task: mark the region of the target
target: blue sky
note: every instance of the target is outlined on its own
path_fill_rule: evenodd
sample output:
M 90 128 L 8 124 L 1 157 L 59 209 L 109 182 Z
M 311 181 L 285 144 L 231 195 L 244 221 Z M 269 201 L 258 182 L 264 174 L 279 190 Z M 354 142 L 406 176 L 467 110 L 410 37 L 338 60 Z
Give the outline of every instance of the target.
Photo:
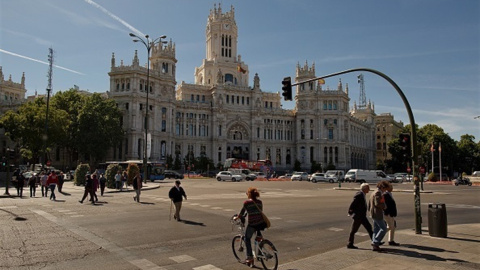
M 0 0 L 0 62 L 6 80 L 11 73 L 13 81 L 20 82 L 22 73 L 25 71 L 27 95 L 46 92 L 48 67 L 47 63 L 48 47 L 54 47 L 56 67 L 53 72 L 53 92 L 62 91 L 77 85 L 92 92 L 104 92 L 108 90 L 111 53 L 116 55 L 117 64 L 122 60 L 129 65 L 137 48 L 141 64 L 146 64 L 146 51 L 143 45 L 133 43 L 128 33 L 134 31 L 156 37 L 165 35 L 176 44 L 177 70 L 177 82 L 194 83 L 194 68 L 200 66 L 205 56 L 205 28 L 208 15 L 215 3 L 221 3 L 225 12 L 234 6 L 239 35 L 238 52 L 250 69 L 250 84 L 253 85 L 253 75 L 258 72 L 262 90 L 268 92 L 280 92 L 282 77 L 295 76 L 296 63 L 315 63 L 317 76 L 360 67 L 372 68 L 384 73 L 395 81 L 404 92 L 412 108 L 416 123 L 421 126 L 431 123 L 440 126 L 455 140 L 468 133 L 480 140 L 480 118 L 473 119 L 480 114 L 480 0 L 413 0 L 409 1 L 359 0 L 325 1 L 312 0 L 240 1 L 169 0 L 68 0 L 14 0 Z M 391 112 L 397 120 L 409 123 L 405 107 L 397 92 L 384 80 L 373 74 L 364 73 L 366 97 L 374 103 L 377 114 Z M 359 100 L 359 87 L 355 73 L 327 79 L 325 85 L 335 89 L 340 77 L 344 85 L 349 83 L 351 103 Z M 284 108 L 293 108 L 293 102 L 284 102 Z

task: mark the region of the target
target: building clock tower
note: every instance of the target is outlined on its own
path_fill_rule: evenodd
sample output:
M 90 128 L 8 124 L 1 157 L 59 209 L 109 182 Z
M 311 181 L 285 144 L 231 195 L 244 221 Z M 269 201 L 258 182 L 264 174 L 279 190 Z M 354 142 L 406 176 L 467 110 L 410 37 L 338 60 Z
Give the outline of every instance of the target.
M 227 85 L 248 86 L 248 66 L 241 61 L 241 56 L 237 54 L 238 30 L 235 20 L 235 11 L 232 5 L 230 12 L 222 13 L 221 3 L 217 9 L 217 5 L 211 10 L 207 21 L 206 32 L 206 57 L 203 61 L 202 66 L 196 68 L 195 75 L 195 83 L 203 85 L 213 86 L 217 85 L 219 81 Z

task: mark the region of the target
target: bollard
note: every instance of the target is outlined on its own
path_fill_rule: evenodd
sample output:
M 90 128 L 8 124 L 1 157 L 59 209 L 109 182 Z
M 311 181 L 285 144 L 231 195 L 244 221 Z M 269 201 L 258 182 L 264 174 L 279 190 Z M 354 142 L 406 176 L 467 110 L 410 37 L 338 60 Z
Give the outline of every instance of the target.
M 341 188 L 341 181 L 339 179 L 338 183 L 338 187 Z

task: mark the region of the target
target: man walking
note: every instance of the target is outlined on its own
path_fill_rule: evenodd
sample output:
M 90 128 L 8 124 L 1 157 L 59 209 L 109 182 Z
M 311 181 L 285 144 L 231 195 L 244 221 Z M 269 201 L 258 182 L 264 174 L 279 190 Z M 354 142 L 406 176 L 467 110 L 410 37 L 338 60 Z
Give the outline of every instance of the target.
M 371 239 L 373 234 L 372 227 L 366 215 L 367 213 L 367 205 L 366 194 L 370 191 L 369 184 L 364 183 L 360 185 L 361 191 L 357 192 L 354 197 L 352 202 L 348 210 L 348 214 L 353 220 L 348 241 L 347 248 L 354 249 L 358 249 L 358 247 L 354 245 L 354 237 L 358 230 L 361 224 L 366 229 Z
M 187 201 L 187 196 L 183 188 L 179 186 L 182 183 L 178 180 L 175 181 L 175 186 L 170 189 L 169 193 L 169 197 L 173 202 L 175 206 L 176 211 L 174 217 L 177 221 L 181 221 L 180 215 L 180 211 L 182 206 L 182 202 L 183 200 L 182 195 Z
M 52 200 L 56 201 L 55 190 L 58 183 L 58 177 L 55 172 L 56 171 L 52 171 L 50 175 L 49 175 L 47 179 L 47 183 L 46 183 L 48 187 L 49 187 L 51 191 L 50 200 L 54 199 Z
M 386 208 L 385 200 L 384 197 L 384 193 L 387 189 L 390 183 L 386 181 L 382 181 L 377 184 L 377 190 L 371 196 L 369 202 L 369 212 L 373 220 L 373 230 L 372 243 L 373 251 L 380 251 L 380 245 L 383 244 L 382 240 L 386 233 L 387 229 L 386 224 L 384 220 L 384 215 L 383 213 Z
M 132 184 L 134 189 L 136 193 L 136 194 L 133 198 L 136 202 L 140 203 L 140 197 L 142 185 L 142 180 L 139 170 L 133 179 L 133 180 Z
M 115 184 L 117 185 L 115 185 L 117 190 L 120 190 L 121 181 L 122 175 L 120 170 L 118 170 L 116 175 L 115 176 Z

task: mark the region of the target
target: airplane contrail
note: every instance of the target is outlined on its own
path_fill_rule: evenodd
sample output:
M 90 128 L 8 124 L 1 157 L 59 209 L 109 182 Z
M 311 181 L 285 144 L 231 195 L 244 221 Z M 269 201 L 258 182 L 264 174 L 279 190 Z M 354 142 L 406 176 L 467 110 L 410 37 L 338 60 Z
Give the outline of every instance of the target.
M 132 26 L 117 16 L 106 9 L 100 5 L 91 0 L 86 0 L 84 1 L 88 3 L 99 9 L 103 12 L 119 22 L 125 26 L 133 32 L 142 36 L 146 36 L 142 32 Z
M 14 56 L 22 58 L 29 60 L 47 65 L 49 65 L 49 63 L 44 61 L 39 60 L 25 56 L 8 51 L 1 49 L 0 48 L 0 52 L 1 52 Z M 74 73 L 81 75 L 85 75 L 85 74 L 63 67 L 57 65 L 53 65 L 54 67 L 68 71 Z

